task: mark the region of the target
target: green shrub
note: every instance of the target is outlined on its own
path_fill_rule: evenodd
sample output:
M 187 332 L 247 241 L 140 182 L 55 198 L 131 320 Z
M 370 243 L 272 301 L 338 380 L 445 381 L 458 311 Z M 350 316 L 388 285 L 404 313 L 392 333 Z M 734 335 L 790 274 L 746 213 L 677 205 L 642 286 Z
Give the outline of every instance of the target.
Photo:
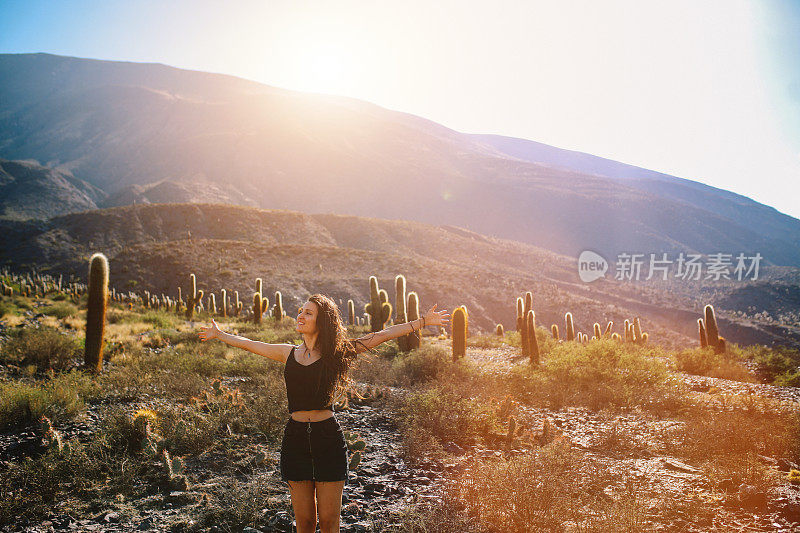
M 623 344 L 610 339 L 592 340 L 587 344 L 567 343 L 555 344 L 539 369 L 526 365 L 519 365 L 513 368 L 508 379 L 507 389 L 518 391 L 520 398 L 529 402 L 543 401 L 555 409 L 570 405 L 584 406 L 597 410 L 605 407 L 618 408 L 640 407 L 644 409 L 669 410 L 682 408 L 685 403 L 682 383 L 670 376 L 665 365 L 655 357 L 654 348 L 630 344 Z
M 29 384 L 17 381 L 5 382 L 0 383 L 0 429 L 22 426 L 37 420 L 44 414 L 54 422 L 62 421 L 73 417 L 84 409 L 86 400 L 98 397 L 101 392 L 98 385 L 88 376 L 78 370 L 74 369 L 67 373 L 59 374 L 42 384 Z
M 22 366 L 35 365 L 37 372 L 43 372 L 50 369 L 61 371 L 80 363 L 82 356 L 81 340 L 49 327 L 40 328 L 24 328 L 17 334 L 11 337 L 0 349 L 0 362 Z
M 391 369 L 392 385 L 406 387 L 423 383 L 436 379 L 440 372 L 449 366 L 450 360 L 449 354 L 445 348 L 424 343 L 420 348 L 406 353 L 402 353 L 393 359 Z
M 630 477 L 612 473 L 598 461 L 561 442 L 554 442 L 523 455 L 510 458 L 492 458 L 480 460 L 447 485 L 441 504 L 462 511 L 461 515 L 473 517 L 482 531 L 505 531 L 509 532 L 574 530 L 579 531 L 643 531 L 651 529 L 646 525 L 645 487 Z M 622 485 L 615 498 L 604 497 L 603 490 L 608 485 Z
M 139 321 L 151 324 L 155 327 L 164 329 L 169 328 L 174 328 L 178 321 L 176 316 L 162 311 L 149 311 L 138 317 Z
M 16 306 L 10 301 L 6 299 L 2 299 L 0 302 L 0 318 L 4 317 L 18 314 L 18 310 Z
M 741 362 L 743 358 L 739 349 L 735 345 L 729 344 L 732 350 L 718 354 L 712 347 L 686 349 L 674 355 L 675 366 L 677 370 L 690 374 L 729 379 L 738 381 L 753 382 L 753 377 L 747 369 Z
M 78 312 L 78 308 L 74 304 L 67 302 L 59 302 L 48 306 L 41 308 L 40 312 L 47 315 L 60 319 L 72 316 L 76 316 Z
M 785 347 L 777 347 L 771 348 L 764 346 L 752 346 L 745 348 L 745 355 L 756 364 L 757 372 L 760 376 L 769 382 L 773 382 L 777 385 L 790 386 L 800 386 L 800 351 Z
M 470 336 L 467 340 L 467 347 L 488 348 L 496 348 L 504 345 L 503 338 L 495 334 L 489 335 L 480 334 L 482 335 L 476 335 Z
M 212 527 L 216 530 L 225 531 L 241 531 L 248 526 L 263 527 L 264 525 L 259 522 L 264 512 L 274 513 L 281 509 L 281 505 L 270 499 L 274 492 L 274 487 L 267 475 L 260 475 L 249 481 L 244 482 L 233 479 L 227 479 L 223 482 L 215 485 L 212 490 L 208 505 L 203 506 L 196 525 L 200 529 L 205 530 Z
M 391 405 L 397 416 L 397 422 L 402 431 L 404 453 L 409 461 L 416 462 L 424 458 L 428 451 L 437 452 L 435 448 L 430 446 L 432 442 L 431 437 L 439 444 L 450 442 L 463 446 L 475 444 L 480 436 L 484 435 L 494 426 L 495 416 L 488 403 L 474 397 L 464 397 L 448 384 L 434 383 L 428 388 L 412 392 L 400 399 L 392 398 Z

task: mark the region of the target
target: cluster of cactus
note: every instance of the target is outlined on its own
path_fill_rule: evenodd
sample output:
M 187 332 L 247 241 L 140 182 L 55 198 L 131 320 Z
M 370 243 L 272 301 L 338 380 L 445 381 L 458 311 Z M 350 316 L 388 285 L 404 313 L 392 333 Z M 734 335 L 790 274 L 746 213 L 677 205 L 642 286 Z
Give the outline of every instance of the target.
M 82 295 L 88 290 L 86 284 L 75 282 L 64 284 L 62 275 L 55 277 L 49 274 L 42 274 L 34 271 L 23 274 L 17 274 L 4 269 L 0 274 L 0 296 L 12 297 L 16 294 L 27 297 L 44 297 L 53 293 L 68 295 L 73 302 L 77 303 Z M 16 291 L 12 284 L 18 285 Z
M 168 450 L 169 442 L 158 434 L 156 429 L 158 425 L 158 415 L 150 409 L 139 409 L 133 416 L 134 441 L 135 449 L 152 457 L 157 457 L 162 461 L 163 472 L 167 487 L 171 490 L 188 490 L 188 482 L 184 474 L 184 461 L 180 457 L 172 458 Z
M 466 352 L 466 343 L 468 332 L 468 314 L 466 306 L 462 305 L 454 310 L 452 316 L 452 353 L 453 361 L 465 356 Z
M 64 445 L 63 438 L 60 432 L 56 431 L 48 417 L 42 415 L 39 421 L 39 425 L 41 437 L 41 444 L 46 449 L 53 449 L 59 452 L 63 451 Z
M 269 302 L 268 298 L 263 296 L 263 283 L 261 278 L 256 278 L 256 289 L 253 295 L 253 303 L 252 310 L 254 323 L 261 324 L 263 314 L 266 312 L 269 307 Z
M 361 462 L 363 453 L 365 452 L 365 442 L 358 434 L 348 431 L 343 431 L 343 432 L 348 449 L 350 452 L 350 459 L 348 468 L 351 472 L 357 469 Z
M 212 413 L 223 416 L 220 418 L 236 420 L 232 429 L 230 426 L 218 428 L 231 433 L 240 429 L 238 425 L 239 416 L 244 408 L 244 399 L 239 388 L 231 388 L 223 385 L 220 379 L 215 379 L 212 383 L 211 390 L 203 390 L 199 397 L 192 397 L 191 400 L 196 409 L 205 413 Z
M 639 344 L 646 344 L 649 338 L 649 334 L 642 331 L 639 317 L 635 317 L 632 323 L 627 318 L 624 322 L 623 327 L 623 336 L 617 337 L 625 342 L 629 342 Z
M 565 326 L 566 332 L 565 339 L 568 341 L 574 341 L 585 344 L 592 340 L 608 339 L 617 340 L 623 340 L 626 342 L 634 342 L 638 344 L 644 344 L 648 341 L 649 335 L 647 332 L 642 332 L 639 318 L 637 316 L 633 322 L 626 319 L 623 326 L 623 337 L 617 333 L 612 331 L 614 323 L 613 321 L 608 321 L 604 331 L 599 321 L 593 324 L 591 338 L 588 334 L 581 332 L 576 332 L 571 311 L 565 314 Z M 554 324 L 551 327 L 552 336 L 555 340 L 560 341 L 558 326 Z
M 725 338 L 719 335 L 719 331 L 713 306 L 709 304 L 704 307 L 704 318 L 698 319 L 699 340 L 701 348 L 710 347 L 718 354 L 725 353 L 727 349 L 727 342 Z
M 87 305 L 86 329 L 84 359 L 85 368 L 94 372 L 102 371 L 103 349 L 108 292 L 109 270 L 108 261 L 104 254 L 96 253 L 90 258 L 89 277 L 89 285 Z
M 171 458 L 169 452 L 166 447 L 161 450 L 161 459 L 163 467 L 163 471 L 167 486 L 171 490 L 185 491 L 188 490 L 188 480 L 183 474 L 185 468 L 183 459 L 179 457 Z
M 523 357 L 528 357 L 531 363 L 538 365 L 540 360 L 540 351 L 538 339 L 536 335 L 536 328 L 535 313 L 532 308 L 533 304 L 531 291 L 527 291 L 523 297 L 516 298 L 516 321 L 517 329 L 520 333 L 520 337 Z
M 158 425 L 158 415 L 153 411 L 149 409 L 140 409 L 133 414 L 133 427 L 134 433 L 133 437 L 132 448 L 141 452 L 147 453 L 152 455 L 159 454 L 165 446 L 165 441 L 158 433 L 156 429 Z
M 187 320 L 193 320 L 194 314 L 197 308 L 202 305 L 202 301 L 204 293 L 203 289 L 198 291 L 197 286 L 196 277 L 194 273 L 190 273 L 190 292 L 187 296 L 186 309 L 186 316 Z
M 377 278 L 371 275 L 369 279 L 370 291 L 370 303 L 366 304 L 364 309 L 369 316 L 369 321 L 371 332 L 377 332 L 382 330 L 387 322 L 390 318 L 392 313 L 392 307 L 388 300 L 388 294 L 385 290 L 379 289 Z
M 491 401 L 497 404 L 496 409 L 496 417 L 500 424 L 506 423 L 506 430 L 504 434 L 494 436 L 493 438 L 499 440 L 506 449 L 510 449 L 514 447 L 518 439 L 522 439 L 526 434 L 527 430 L 527 424 L 518 423 L 513 413 L 519 404 L 512 399 L 510 395 L 507 395 L 500 403 L 495 398 Z
M 13 297 L 14 293 L 13 287 L 9 285 L 6 285 L 5 282 L 0 282 L 0 293 L 3 296 L 9 297 Z
M 387 397 L 389 394 L 389 390 L 384 387 L 379 387 L 371 385 L 367 385 L 365 389 L 361 391 L 355 390 L 348 388 L 343 399 L 337 406 L 342 409 L 348 409 L 351 403 L 355 405 L 369 405 L 378 400 Z

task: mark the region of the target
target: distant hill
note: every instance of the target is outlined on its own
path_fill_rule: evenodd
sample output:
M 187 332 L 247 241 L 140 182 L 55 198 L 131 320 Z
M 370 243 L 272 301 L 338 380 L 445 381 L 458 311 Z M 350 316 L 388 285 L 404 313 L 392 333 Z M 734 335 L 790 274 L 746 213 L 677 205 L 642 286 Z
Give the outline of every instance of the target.
M 697 344 L 694 330 L 703 305 L 747 295 L 728 288 L 694 301 L 669 290 L 655 291 L 652 287 L 606 279 L 588 285 L 578 281 L 573 259 L 534 246 L 478 234 L 460 227 L 330 214 L 316 214 L 208 204 L 131 205 L 62 216 L 46 221 L 0 221 L 0 265 L 23 271 L 30 268 L 84 279 L 90 254 L 102 250 L 110 259 L 112 285 L 119 290 L 145 290 L 176 296 L 179 285 L 186 291 L 190 272 L 197 274 L 200 289 L 238 291 L 244 301 L 251 299 L 255 277 L 263 277 L 265 290 L 272 300 L 276 289 L 282 292 L 287 309 L 297 308 L 313 292 L 323 292 L 345 303 L 353 298 L 360 313 L 368 299 L 368 276 L 375 275 L 394 303 L 394 277 L 404 273 L 410 290 L 419 291 L 423 311 L 435 303 L 447 309 L 468 305 L 472 330 L 492 331 L 498 322 L 508 330 L 515 330 L 516 298 L 532 290 L 537 323 L 548 328 L 553 322 L 562 326 L 566 310 L 574 313 L 577 330 L 590 333 L 594 322 L 615 321 L 617 331 L 624 320 L 639 316 L 654 342 L 675 348 Z M 800 344 L 800 328 L 736 316 L 737 302 L 717 308 L 723 334 L 735 343 Z M 783 312 L 779 302 L 791 306 L 798 293 L 782 295 L 782 281 L 768 272 L 758 293 L 773 290 L 774 311 Z
M 43 54 L 0 54 L 0 158 L 33 160 L 86 181 L 111 196 L 104 205 L 149 202 L 223 202 L 316 213 L 337 213 L 462 227 L 484 235 L 525 242 L 575 259 L 581 250 L 592 249 L 612 259 L 620 252 L 762 253 L 766 264 L 800 266 L 800 221 L 737 194 L 584 155 L 557 153 L 526 141 L 462 134 L 425 119 L 353 99 L 284 90 L 229 76 L 183 70 L 162 65 L 80 59 Z
M 103 200 L 107 195 L 99 189 L 80 179 L 76 178 L 69 173 L 48 168 L 29 161 L 11 161 L 0 158 L 0 218 L 15 219 L 47 218 L 63 214 L 97 209 L 97 203 Z

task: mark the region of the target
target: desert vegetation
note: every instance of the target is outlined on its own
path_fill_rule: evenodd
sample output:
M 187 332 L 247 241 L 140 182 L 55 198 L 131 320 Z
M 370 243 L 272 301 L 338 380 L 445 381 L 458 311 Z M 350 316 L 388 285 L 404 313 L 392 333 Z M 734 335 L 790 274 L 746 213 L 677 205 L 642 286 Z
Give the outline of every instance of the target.
M 585 332 L 576 330 L 572 309 L 564 309 L 564 324 L 537 324 L 534 293 L 508 300 L 518 322 L 487 333 L 471 328 L 466 304 L 454 308 L 451 334 L 430 330 L 383 344 L 355 368 L 356 389 L 340 399 L 335 408 L 347 434 L 353 477 L 345 488 L 343 529 L 356 531 L 457 532 L 712 530 L 789 528 L 800 519 L 800 415 L 797 392 L 800 358 L 796 350 L 724 343 L 668 351 L 651 338 L 641 317 L 632 317 L 617 326 L 599 319 Z M 300 342 L 291 313 L 282 308 L 283 294 L 275 294 L 272 310 L 260 278 L 254 282 L 251 307 L 248 294 L 197 290 L 197 276 L 187 272 L 183 289 L 173 296 L 106 288 L 105 309 L 97 314 L 97 281 L 108 283 L 101 258 L 85 284 L 34 273 L 3 273 L 0 322 L 0 527 L 23 529 L 47 522 L 59 527 L 86 527 L 97 523 L 124 529 L 240 531 L 247 527 L 265 531 L 292 530 L 287 488 L 277 474 L 278 449 L 287 413 L 281 365 L 220 343 L 199 343 L 196 324 L 214 318 L 228 330 L 266 342 Z M 397 275 L 394 307 L 375 277 L 363 277 L 370 290 L 370 302 L 349 301 L 342 312 L 350 334 L 356 336 L 419 316 L 419 296 Z M 714 311 L 706 308 L 701 322 L 707 338 Z M 365 421 L 367 417 L 385 417 L 385 425 Z

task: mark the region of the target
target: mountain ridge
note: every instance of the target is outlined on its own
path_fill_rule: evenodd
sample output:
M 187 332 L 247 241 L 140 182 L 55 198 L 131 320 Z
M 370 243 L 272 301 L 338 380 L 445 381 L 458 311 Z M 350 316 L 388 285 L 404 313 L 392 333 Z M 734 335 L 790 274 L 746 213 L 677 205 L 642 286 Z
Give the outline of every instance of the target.
M 449 224 L 546 248 L 575 258 L 584 249 L 597 249 L 609 258 L 623 252 L 761 253 L 768 264 L 800 266 L 800 221 L 750 200 L 743 205 L 741 197 L 688 181 L 610 177 L 523 161 L 509 155 L 483 138 L 461 133 L 421 117 L 390 110 L 351 98 L 294 92 L 235 77 L 179 69 L 159 64 L 126 63 L 25 54 L 0 56 L 0 76 L 13 82 L 0 88 L 0 156 L 12 159 L 34 159 L 54 168 L 66 170 L 112 195 L 122 195 L 130 201 L 197 202 L 219 201 L 317 213 L 333 212 L 379 218 L 415 220 L 431 224 Z M 135 188 L 153 192 L 154 199 Z

